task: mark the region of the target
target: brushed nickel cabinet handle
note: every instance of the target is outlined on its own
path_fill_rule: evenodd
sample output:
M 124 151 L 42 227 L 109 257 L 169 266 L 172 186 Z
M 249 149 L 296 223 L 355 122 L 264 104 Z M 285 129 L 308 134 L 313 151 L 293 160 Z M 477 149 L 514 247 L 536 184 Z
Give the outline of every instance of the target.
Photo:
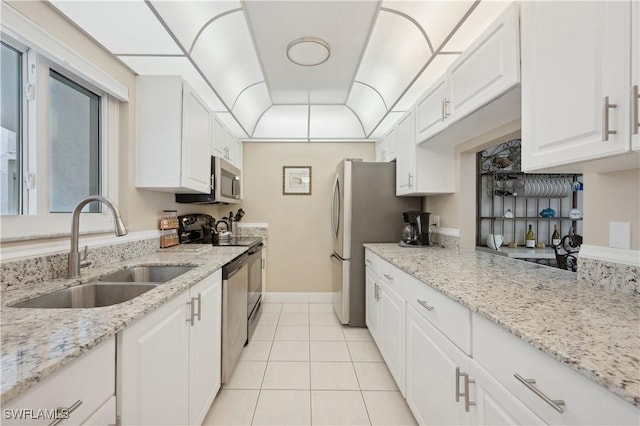
M 195 307 L 194 298 L 190 298 L 192 299 L 186 304 L 189 306 L 190 312 L 189 319 L 188 317 L 187 322 L 190 322 L 190 326 L 194 326 L 195 322 Z
M 443 121 L 447 119 L 450 114 L 448 112 L 448 107 L 449 101 L 445 98 L 443 102 Z
M 413 175 L 409 173 L 408 176 L 408 187 L 411 188 L 413 187 Z
M 632 134 L 638 134 L 638 130 L 640 126 L 640 119 L 638 111 L 638 101 L 640 100 L 640 96 L 637 84 L 632 87 L 632 102 L 631 106 L 632 116 Z
M 609 135 L 617 134 L 617 130 L 609 130 L 609 110 L 612 108 L 617 108 L 617 104 L 609 104 L 609 96 L 605 96 L 603 104 L 603 112 L 602 135 L 602 141 L 609 141 Z
M 375 284 L 374 285 L 375 290 L 374 297 L 378 302 L 380 299 L 379 292 L 380 288 L 378 284 L 377 283 Z
M 434 307 L 433 306 L 429 306 L 425 300 L 421 300 L 419 299 L 416 301 L 426 309 L 429 311 L 433 311 L 434 309 Z
M 445 115 L 445 105 L 446 99 L 443 99 L 441 103 L 441 121 L 444 121 L 446 116 Z
M 365 259 L 366 263 L 370 265 L 373 263 L 371 259 Z
M 475 405 L 475 402 L 471 402 L 469 399 L 469 383 L 475 383 L 475 380 L 469 378 L 468 373 L 461 373 L 459 367 L 456 367 L 456 379 L 455 377 L 456 382 L 455 386 L 456 402 L 459 402 L 462 395 L 465 399 L 465 411 L 469 413 L 469 407 Z M 460 393 L 460 377 L 464 378 L 464 391 Z
M 82 400 L 78 400 L 73 404 L 69 407 L 58 407 L 56 410 L 56 419 L 48 425 L 50 426 L 55 426 L 64 420 L 68 419 L 71 413 L 77 409 L 83 402 Z
M 546 395 L 535 385 L 536 383 L 535 379 L 526 379 L 516 373 L 514 377 L 523 384 L 530 390 L 548 404 L 555 410 L 560 413 L 564 413 L 564 408 L 566 405 L 564 400 L 553 400 Z
M 386 278 L 391 281 L 394 281 L 394 277 L 387 274 L 383 274 L 385 278 Z
M 201 313 L 202 307 L 201 303 L 202 303 L 201 293 L 198 293 L 198 297 L 196 298 L 192 298 L 192 302 L 195 302 L 197 299 L 198 305 L 198 309 L 196 315 L 199 322 L 201 319 Z

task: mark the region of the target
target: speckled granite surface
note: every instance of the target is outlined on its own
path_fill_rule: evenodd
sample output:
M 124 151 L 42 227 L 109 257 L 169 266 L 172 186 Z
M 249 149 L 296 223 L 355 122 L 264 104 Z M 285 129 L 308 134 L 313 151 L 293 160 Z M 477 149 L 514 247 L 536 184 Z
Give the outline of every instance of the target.
M 246 250 L 241 247 L 215 247 L 207 246 L 179 246 L 125 261 L 83 271 L 80 278 L 72 280 L 60 279 L 49 282 L 29 283 L 2 291 L 2 305 L 0 309 L 1 345 L 1 402 L 6 402 L 72 361 L 147 313 L 184 291 Z M 158 265 L 187 264 L 198 266 L 190 271 L 130 301 L 107 307 L 87 309 L 22 309 L 6 307 L 11 304 L 60 289 L 94 280 L 103 275 L 137 264 Z
M 457 236 L 435 232 L 432 235 L 432 241 L 437 244 L 444 248 L 458 250 L 459 248 L 459 244 L 460 238 Z
M 0 263 L 0 283 L 3 291 L 15 286 L 21 286 L 56 279 L 67 276 L 68 252 L 25 259 Z M 146 239 L 107 246 L 97 247 L 89 249 L 87 259 L 92 262 L 86 269 L 93 269 L 110 263 L 117 262 L 155 252 L 159 249 L 159 238 L 154 238 Z
M 622 264 L 602 261 L 594 259 L 578 257 L 578 280 L 583 284 L 593 285 L 592 286 L 635 295 L 640 295 L 640 267 Z
M 268 238 L 268 224 L 255 223 L 257 224 L 239 222 L 237 226 L 238 236 L 245 237 L 260 237 L 264 239 Z
M 438 248 L 415 248 L 408 250 L 393 244 L 364 244 L 379 256 L 485 318 L 489 319 L 513 334 L 637 406 L 640 406 L 640 296 L 627 294 L 579 284 L 574 273 L 482 252 L 460 252 Z

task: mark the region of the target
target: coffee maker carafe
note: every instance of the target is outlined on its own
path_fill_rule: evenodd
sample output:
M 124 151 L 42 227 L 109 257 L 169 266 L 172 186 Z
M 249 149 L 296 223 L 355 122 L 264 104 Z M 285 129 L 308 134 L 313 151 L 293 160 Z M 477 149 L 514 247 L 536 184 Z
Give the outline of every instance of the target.
M 402 242 L 405 244 L 415 246 L 424 246 L 429 245 L 430 241 L 429 236 L 429 222 L 430 212 L 410 211 L 401 213 L 403 214 L 404 224 L 402 232 Z

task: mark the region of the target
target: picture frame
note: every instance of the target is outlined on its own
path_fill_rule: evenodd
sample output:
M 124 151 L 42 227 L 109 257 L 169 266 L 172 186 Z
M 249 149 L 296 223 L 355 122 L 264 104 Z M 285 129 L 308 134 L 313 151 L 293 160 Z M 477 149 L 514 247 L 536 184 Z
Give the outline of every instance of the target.
M 312 191 L 312 166 L 283 166 L 283 195 L 311 195 Z

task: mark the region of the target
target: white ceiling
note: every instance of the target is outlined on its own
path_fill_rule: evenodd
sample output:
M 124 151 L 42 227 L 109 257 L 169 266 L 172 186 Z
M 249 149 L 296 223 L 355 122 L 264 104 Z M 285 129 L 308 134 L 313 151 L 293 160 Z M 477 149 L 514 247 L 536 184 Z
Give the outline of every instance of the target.
M 58 10 L 140 75 L 183 75 L 238 138 L 260 140 L 364 140 L 380 137 L 508 5 L 508 1 L 413 0 L 409 1 L 304 1 L 234 1 L 146 0 L 112 1 L 50 0 Z M 300 37 L 319 37 L 329 44 L 332 53 L 327 61 L 317 66 L 300 66 L 289 61 L 286 54 L 287 46 Z

